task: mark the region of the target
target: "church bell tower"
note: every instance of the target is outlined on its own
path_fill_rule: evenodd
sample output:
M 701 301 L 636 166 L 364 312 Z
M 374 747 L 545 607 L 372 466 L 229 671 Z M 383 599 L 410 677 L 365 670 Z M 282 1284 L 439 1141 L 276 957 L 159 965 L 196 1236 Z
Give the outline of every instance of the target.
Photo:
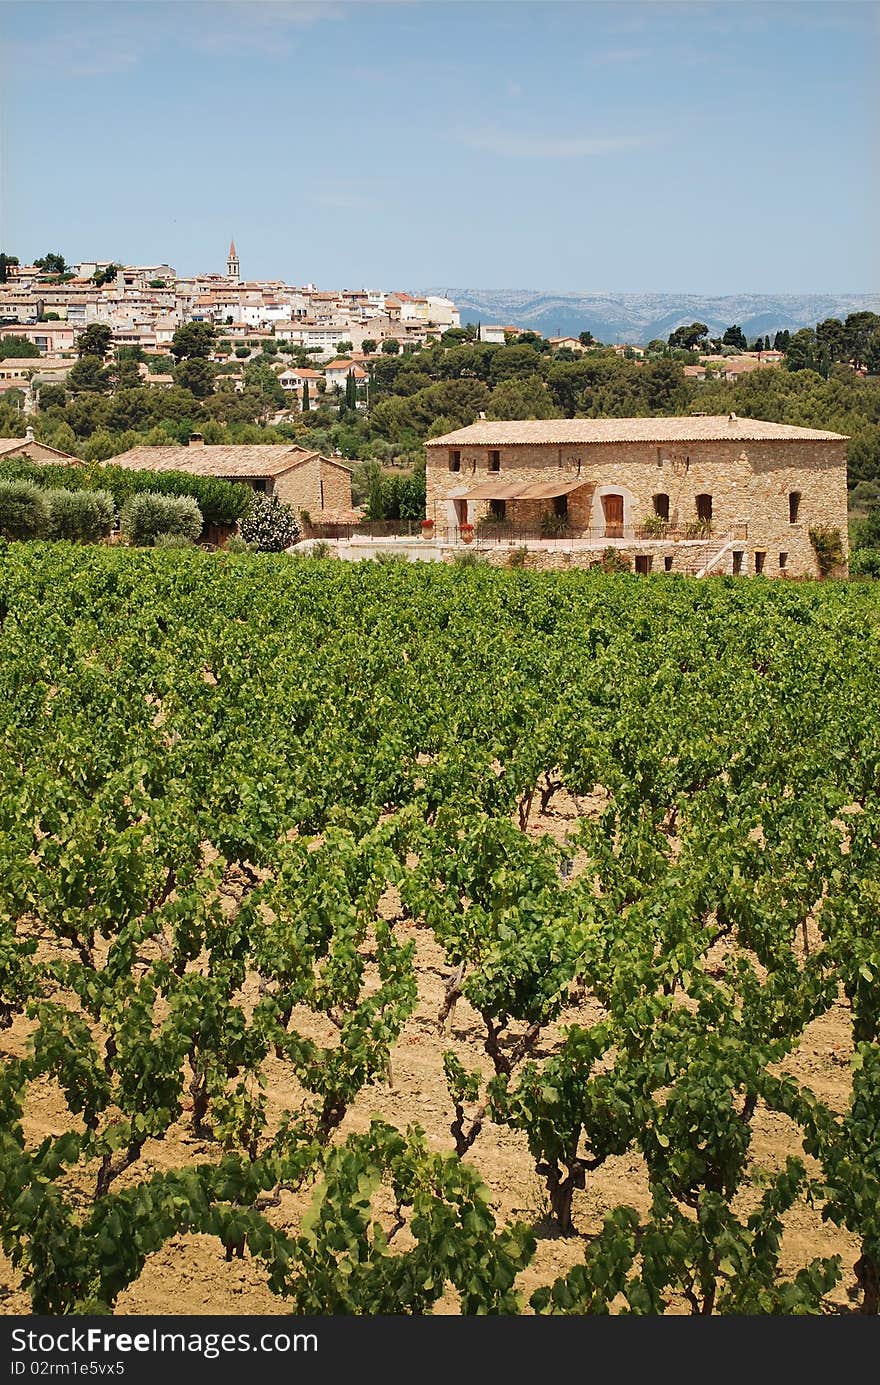
M 237 283 L 240 281 L 240 273 L 239 260 L 234 241 L 232 240 L 230 246 L 227 261 L 227 277 Z

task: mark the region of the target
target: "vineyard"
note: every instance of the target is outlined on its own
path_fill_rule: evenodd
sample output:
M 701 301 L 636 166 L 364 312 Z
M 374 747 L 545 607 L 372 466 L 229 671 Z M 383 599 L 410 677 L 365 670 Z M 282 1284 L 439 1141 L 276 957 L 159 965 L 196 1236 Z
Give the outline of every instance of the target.
M 115 1312 L 683 1314 L 878 1313 L 880 1293 L 880 602 L 874 585 L 654 578 L 170 551 L 7 544 L 0 561 L 0 1312 Z

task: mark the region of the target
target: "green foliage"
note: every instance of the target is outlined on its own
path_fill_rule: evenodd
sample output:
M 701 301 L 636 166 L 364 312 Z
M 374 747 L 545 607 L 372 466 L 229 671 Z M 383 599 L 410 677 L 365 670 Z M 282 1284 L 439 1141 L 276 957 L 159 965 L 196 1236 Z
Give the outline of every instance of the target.
M 323 1177 L 295 1244 L 289 1279 L 284 1291 L 297 1314 L 420 1314 L 428 1312 L 449 1287 L 458 1292 L 462 1313 L 512 1313 L 522 1306 L 514 1288 L 515 1277 L 533 1255 L 536 1240 L 522 1224 L 497 1232 L 486 1189 L 474 1171 L 453 1157 L 429 1152 L 423 1133 L 415 1127 L 403 1134 L 376 1120 L 366 1135 L 353 1136 L 327 1156 Z M 394 1206 L 394 1220 L 389 1227 L 374 1206 L 384 1192 Z M 396 1247 L 395 1238 L 405 1228 L 407 1249 Z
M 46 534 L 49 523 L 49 510 L 45 493 L 27 480 L 0 481 L 0 536 L 7 539 L 28 540 L 42 537 Z
M 384 472 L 377 462 L 369 464 L 360 485 L 366 494 L 366 518 L 374 521 L 407 519 L 416 520 L 425 516 L 426 474 L 424 459 L 420 460 L 411 473 Z
M 174 370 L 175 381 L 180 387 L 189 391 L 197 399 L 206 399 L 214 390 L 215 368 L 209 360 L 194 356 L 183 358 Z
M 80 358 L 87 357 L 95 357 L 104 360 L 112 342 L 112 328 L 106 324 L 98 323 L 93 323 L 88 325 L 80 335 L 77 341 L 77 353 Z
M 213 351 L 216 338 L 216 331 L 212 324 L 204 322 L 189 322 L 177 328 L 172 337 L 171 351 L 175 359 L 179 362 L 185 359 L 207 359 Z
M 96 542 L 110 533 L 117 513 L 112 495 L 107 490 L 91 490 L 67 491 L 60 489 L 50 489 L 43 493 L 48 506 L 49 515 L 47 533 L 49 538 L 80 542 Z
M 808 537 L 815 554 L 820 576 L 824 578 L 832 574 L 834 570 L 844 562 L 844 556 L 841 537 L 839 530 L 828 526 L 818 526 L 809 528 Z
M 687 326 L 681 326 L 673 331 L 668 338 L 668 345 L 673 348 L 679 348 L 691 351 L 696 350 L 704 350 L 708 345 L 708 328 L 705 323 L 694 322 Z
M 880 548 L 861 547 L 852 553 L 849 565 L 850 574 L 854 577 L 861 576 L 876 579 L 880 578 Z
M 150 546 L 161 535 L 172 535 L 193 541 L 202 533 L 203 517 L 193 497 L 165 495 L 157 492 L 144 491 L 132 495 L 125 503 L 120 514 L 120 527 L 131 543 L 137 546 Z
M 44 273 L 59 275 L 66 273 L 68 269 L 64 256 L 53 252 L 48 252 L 44 257 L 34 259 L 33 263 L 35 267 L 41 269 Z
M 224 551 L 231 554 L 236 555 L 252 552 L 252 547 L 247 541 L 238 534 L 233 534 L 228 540 L 224 546 Z
M 81 356 L 72 366 L 67 377 L 67 388 L 74 394 L 85 392 L 105 392 L 110 388 L 111 378 L 109 371 L 105 370 L 101 356 L 92 354 Z
M 11 358 L 39 358 L 41 353 L 38 347 L 27 339 L 9 335 L 0 335 L 0 360 Z

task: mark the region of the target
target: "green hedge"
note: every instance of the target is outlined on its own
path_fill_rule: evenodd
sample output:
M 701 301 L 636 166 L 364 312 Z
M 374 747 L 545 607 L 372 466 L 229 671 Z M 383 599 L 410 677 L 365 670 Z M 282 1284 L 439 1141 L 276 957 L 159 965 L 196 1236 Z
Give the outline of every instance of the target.
M 155 492 L 140 492 L 129 497 L 122 509 L 120 520 L 121 530 L 135 546 L 152 546 L 160 536 L 174 535 L 192 541 L 198 540 L 203 524 L 203 517 L 194 499 L 190 496 L 165 495 Z
M 121 510 L 130 496 L 147 491 L 173 496 L 191 496 L 197 503 L 205 524 L 234 525 L 249 508 L 252 495 L 251 487 L 212 477 L 195 476 L 181 472 L 156 472 L 148 470 L 132 470 L 108 463 L 74 466 L 49 463 L 39 464 L 20 457 L 0 462 L 0 480 L 28 481 L 42 489 L 89 490 L 105 490 L 110 492 L 117 508 Z
M 0 536 L 7 539 L 22 540 L 40 539 L 47 534 L 49 523 L 49 508 L 45 493 L 29 480 L 0 480 Z
M 52 490 L 41 492 L 48 504 L 49 518 L 47 533 L 49 538 L 87 543 L 94 542 L 108 535 L 113 527 L 116 511 L 112 494 L 107 490 L 84 491 Z

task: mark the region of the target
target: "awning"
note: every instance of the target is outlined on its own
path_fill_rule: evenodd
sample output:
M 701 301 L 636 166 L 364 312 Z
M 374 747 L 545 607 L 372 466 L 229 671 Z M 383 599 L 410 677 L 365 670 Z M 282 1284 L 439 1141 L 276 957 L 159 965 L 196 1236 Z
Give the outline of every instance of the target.
M 547 499 L 565 495 L 583 486 L 594 483 L 584 478 L 575 478 L 567 480 L 559 479 L 555 481 L 538 482 L 487 480 L 466 491 L 461 492 L 460 498 L 471 500 L 488 499 L 509 500 L 520 499 Z

